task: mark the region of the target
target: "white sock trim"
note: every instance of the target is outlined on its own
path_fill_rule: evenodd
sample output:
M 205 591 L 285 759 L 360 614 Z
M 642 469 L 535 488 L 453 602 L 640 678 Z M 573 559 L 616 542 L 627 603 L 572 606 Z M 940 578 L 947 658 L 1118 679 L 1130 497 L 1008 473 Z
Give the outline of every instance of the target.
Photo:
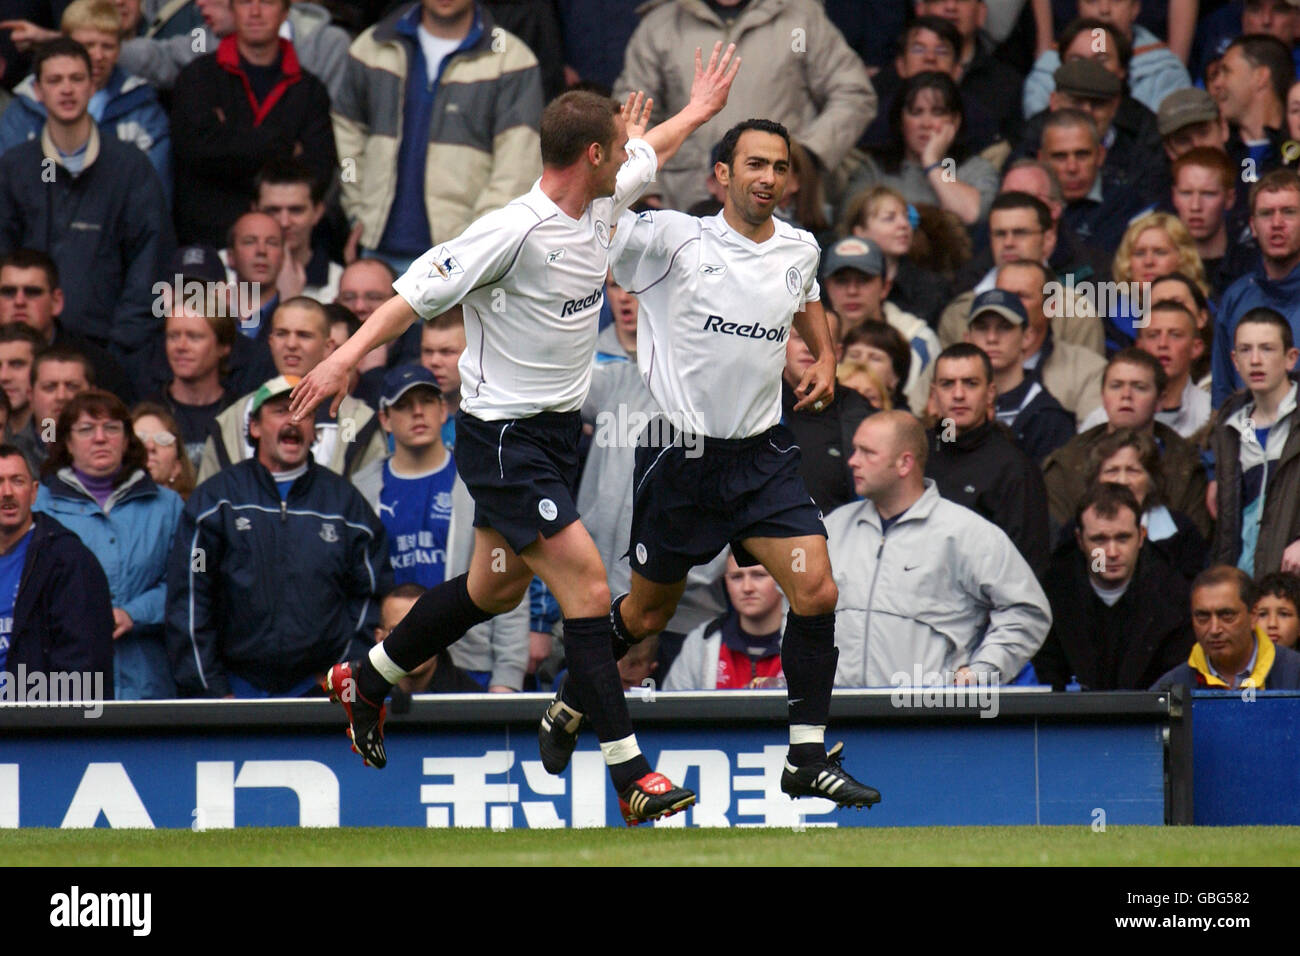
M 642 754 L 634 734 L 620 740 L 600 743 L 600 748 L 607 766 L 624 763 Z
M 790 725 L 790 745 L 809 744 L 824 744 L 825 725 L 804 725 Z
M 391 684 L 395 684 L 403 677 L 407 676 L 408 672 L 399 667 L 387 654 L 381 642 L 372 647 L 368 655 L 371 664 L 381 676 Z

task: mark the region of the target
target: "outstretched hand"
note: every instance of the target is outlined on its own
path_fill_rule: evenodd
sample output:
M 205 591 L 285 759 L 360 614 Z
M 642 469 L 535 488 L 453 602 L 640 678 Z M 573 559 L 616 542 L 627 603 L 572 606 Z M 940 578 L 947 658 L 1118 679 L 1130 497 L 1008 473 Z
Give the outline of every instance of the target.
M 703 65 L 701 48 L 697 48 L 695 55 L 695 72 L 690 95 L 690 104 L 703 110 L 710 118 L 718 114 L 726 106 L 730 89 L 741 64 L 741 57 L 733 56 L 736 48 L 734 43 L 730 44 L 723 54 L 721 40 L 714 45 L 707 68 Z
M 650 119 L 654 103 L 653 98 L 648 98 L 643 91 L 637 91 L 629 94 L 621 110 L 621 116 L 624 122 L 627 134 L 629 139 L 638 139 L 643 138 L 650 123 Z

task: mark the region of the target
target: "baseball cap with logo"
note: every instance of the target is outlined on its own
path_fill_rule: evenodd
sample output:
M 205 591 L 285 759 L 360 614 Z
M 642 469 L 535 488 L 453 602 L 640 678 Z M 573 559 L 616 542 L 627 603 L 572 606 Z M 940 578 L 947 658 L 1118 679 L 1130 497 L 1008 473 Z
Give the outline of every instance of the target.
M 983 313 L 993 313 L 1018 326 L 1028 326 L 1028 315 L 1019 297 L 1010 291 L 999 289 L 991 289 L 980 294 L 973 300 L 968 322 L 972 322 Z
M 261 406 L 271 399 L 290 392 L 300 380 L 300 376 L 292 375 L 281 375 L 266 382 L 255 391 L 252 400 L 249 411 L 250 415 L 257 413 Z
M 828 277 L 843 269 L 854 269 L 872 277 L 884 275 L 884 260 L 880 247 L 872 240 L 855 236 L 849 236 L 839 240 L 830 247 L 824 259 L 823 274 Z
M 1121 80 L 1095 60 L 1084 58 L 1067 61 L 1054 72 L 1055 89 L 1059 91 L 1079 98 L 1099 100 L 1108 100 L 1120 94 L 1122 87 Z
M 396 367 L 388 371 L 384 376 L 378 405 L 380 410 L 385 410 L 398 402 L 404 394 L 414 388 L 422 386 L 432 388 L 438 395 L 442 394 L 433 374 L 422 365 L 409 364 Z
M 1159 134 L 1164 138 L 1183 128 L 1197 123 L 1217 121 L 1220 117 L 1217 105 L 1209 93 L 1202 89 L 1192 87 L 1175 91 L 1166 96 L 1160 103 L 1157 115 L 1157 125 Z
M 204 282 L 226 282 L 228 277 L 226 269 L 221 261 L 218 251 L 212 246 L 195 244 L 181 247 L 175 251 L 170 259 L 166 275 L 168 280 L 173 276 L 179 274 L 188 279 Z

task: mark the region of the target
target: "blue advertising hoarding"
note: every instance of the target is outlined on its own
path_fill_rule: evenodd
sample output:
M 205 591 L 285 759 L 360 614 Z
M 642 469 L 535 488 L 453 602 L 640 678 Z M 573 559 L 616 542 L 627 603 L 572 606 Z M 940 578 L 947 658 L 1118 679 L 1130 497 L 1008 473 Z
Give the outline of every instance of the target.
M 0 827 L 157 827 L 211 829 L 252 826 L 579 827 L 622 825 L 617 802 L 593 737 L 585 735 L 569 769 L 558 778 L 545 773 L 537 756 L 535 720 L 546 698 L 530 696 L 504 701 L 480 698 L 418 700 L 411 714 L 389 721 L 387 769 L 374 771 L 349 751 L 338 709 L 324 701 L 110 705 L 96 721 L 66 711 L 0 712 Z M 1003 695 L 1001 714 L 988 720 L 969 710 L 909 711 L 890 705 L 888 695 L 865 693 L 838 702 L 829 741 L 844 740 L 847 769 L 883 792 L 883 802 L 868 813 L 834 812 L 829 800 L 792 801 L 778 789 L 785 753 L 784 694 L 660 694 L 654 704 L 633 701 L 640 742 L 655 768 L 699 793 L 698 805 L 656 825 L 813 827 L 993 824 L 1160 824 L 1166 820 L 1165 732 L 1170 720 L 1165 695 L 1106 695 L 1141 698 L 1140 703 L 1107 717 L 1094 694 L 1087 712 L 1062 712 L 1049 695 Z

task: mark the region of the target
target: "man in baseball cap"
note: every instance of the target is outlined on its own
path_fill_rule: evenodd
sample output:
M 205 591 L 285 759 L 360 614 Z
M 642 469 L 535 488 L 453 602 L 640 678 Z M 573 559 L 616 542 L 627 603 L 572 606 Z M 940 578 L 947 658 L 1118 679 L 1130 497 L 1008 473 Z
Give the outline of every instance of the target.
M 1163 142 L 1166 155 L 1171 162 L 1194 148 L 1206 146 L 1224 150 L 1227 140 L 1227 128 L 1221 117 L 1218 106 L 1207 91 L 1197 88 L 1187 88 L 1170 93 L 1161 103 L 1157 116 L 1157 126 Z
M 1025 375 L 1022 351 L 1029 324 L 1028 313 L 1018 294 L 1005 289 L 995 288 L 979 294 L 972 303 L 966 341 L 982 350 L 988 357 L 996 390 L 995 411 L 998 421 L 1010 428 L 1020 449 L 1037 463 L 1074 436 L 1075 417 L 1046 391 L 1036 377 Z

